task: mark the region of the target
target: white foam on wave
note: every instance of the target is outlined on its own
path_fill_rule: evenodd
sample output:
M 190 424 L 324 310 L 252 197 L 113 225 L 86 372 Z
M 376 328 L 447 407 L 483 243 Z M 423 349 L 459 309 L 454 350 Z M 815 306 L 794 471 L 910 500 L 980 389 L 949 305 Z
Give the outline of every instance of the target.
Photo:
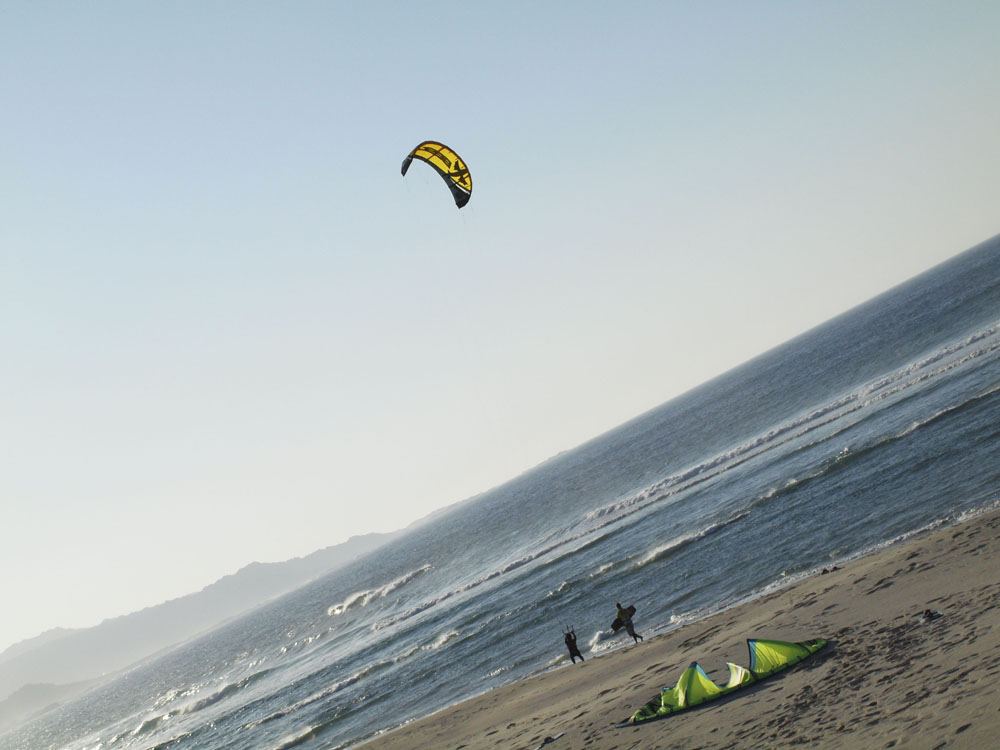
M 314 726 L 297 733 L 289 735 L 278 742 L 273 748 L 273 750 L 289 750 L 306 742 L 308 742 L 316 738 L 319 726 Z
M 640 568 L 651 563 L 657 562 L 664 557 L 679 549 L 704 536 L 711 529 L 718 525 L 714 524 L 704 529 L 679 536 L 661 545 L 659 545 L 646 553 L 641 559 L 632 564 L 632 569 Z
M 657 562 L 694 542 L 716 533 L 733 523 L 742 519 L 748 514 L 744 511 L 738 511 L 725 520 L 712 523 L 705 526 L 698 530 L 681 535 L 661 545 L 657 546 L 648 552 L 639 560 L 632 564 L 632 569 L 640 568 L 646 565 Z
M 250 674 L 233 682 L 227 682 L 206 696 L 192 702 L 180 709 L 178 713 L 188 714 L 196 712 L 220 702 L 240 692 L 269 675 L 274 670 L 264 669 Z
M 553 560 L 574 554 L 583 547 L 594 542 L 591 540 L 576 548 L 568 548 L 572 543 L 593 534 L 592 532 L 582 531 L 559 540 L 508 562 L 465 585 L 434 598 L 425 601 L 403 613 L 372 624 L 372 631 L 383 629 L 409 619 L 437 606 L 448 599 L 466 593 L 520 569 L 538 560 L 561 550 L 560 554 L 552 558 Z
M 977 517 L 1000 510 L 1000 499 L 980 507 L 969 509 L 958 514 L 955 520 L 956 523 L 962 523 Z
M 327 611 L 329 617 L 342 615 L 354 607 L 365 607 L 373 601 L 386 597 L 392 592 L 409 583 L 422 574 L 432 569 L 432 565 L 427 564 L 407 573 L 380 587 L 355 592 L 350 595 L 340 604 L 329 607 Z
M 432 643 L 422 646 L 421 650 L 427 651 L 438 650 L 460 635 L 458 631 L 453 630 L 440 634 Z
M 670 553 L 699 537 L 699 533 L 696 532 L 678 537 L 664 544 L 658 546 L 649 551 L 639 560 L 632 564 L 632 569 L 639 568 L 659 560 Z
M 281 647 L 279 653 L 283 655 L 292 652 L 303 649 L 318 640 L 326 636 L 333 628 L 328 629 L 328 630 L 307 636 L 292 643 Z M 263 661 L 263 659 L 252 663 L 256 664 Z
M 134 737 L 146 734 L 158 729 L 164 724 L 182 713 L 180 710 L 174 710 L 163 714 L 151 717 L 146 719 L 132 732 L 132 736 Z
M 618 563 L 614 562 L 610 562 L 602 565 L 595 571 L 589 574 L 587 578 L 596 578 L 600 576 L 606 572 L 614 567 Z
M 618 636 L 622 633 L 615 634 L 610 629 L 597 631 L 587 643 L 589 653 L 597 654 L 617 648 L 624 643 Z
M 618 516 L 622 511 L 645 503 L 656 490 L 664 487 L 674 478 L 672 477 L 663 482 L 659 482 L 639 492 L 605 506 L 592 510 L 586 514 L 584 520 L 590 522 L 611 516 Z
M 565 590 L 569 586 L 568 582 L 564 580 L 554 589 L 548 592 L 544 598 L 547 599 L 551 599 L 556 597 Z
M 538 671 L 543 672 L 553 668 L 570 659 L 570 657 L 566 653 L 562 653 L 550 660 Z

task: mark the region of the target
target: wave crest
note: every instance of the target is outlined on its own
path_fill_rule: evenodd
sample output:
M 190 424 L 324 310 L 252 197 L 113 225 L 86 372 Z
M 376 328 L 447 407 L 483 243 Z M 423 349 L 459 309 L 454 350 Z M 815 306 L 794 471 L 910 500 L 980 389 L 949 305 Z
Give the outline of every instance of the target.
M 363 608 L 373 601 L 383 598 L 399 588 L 409 583 L 422 574 L 428 572 L 432 567 L 429 563 L 407 573 L 380 587 L 355 592 L 350 595 L 340 604 L 329 607 L 327 611 L 328 616 L 339 616 L 356 607 Z

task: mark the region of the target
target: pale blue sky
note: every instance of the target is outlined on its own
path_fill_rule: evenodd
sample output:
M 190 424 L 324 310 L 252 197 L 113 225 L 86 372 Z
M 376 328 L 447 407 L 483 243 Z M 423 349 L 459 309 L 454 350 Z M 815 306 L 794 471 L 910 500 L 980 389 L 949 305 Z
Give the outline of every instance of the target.
M 0 5 L 0 445 L 0 568 L 5 569 L 0 647 L 55 626 L 81 627 L 198 589 L 253 560 L 286 560 L 366 531 L 388 531 L 497 484 L 561 450 L 571 448 L 999 232 L 1000 200 L 1000 5 L 994 2 L 508 3 L 8 2 Z M 440 179 L 419 163 L 402 179 L 398 166 L 410 148 L 423 139 L 441 139 L 465 157 L 475 181 L 471 204 L 458 212 Z

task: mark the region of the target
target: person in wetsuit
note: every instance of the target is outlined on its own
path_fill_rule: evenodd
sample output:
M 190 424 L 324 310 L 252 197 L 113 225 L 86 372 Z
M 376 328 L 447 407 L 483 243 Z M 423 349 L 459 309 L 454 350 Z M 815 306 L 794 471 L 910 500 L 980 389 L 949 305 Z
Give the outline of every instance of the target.
M 631 613 L 626 609 L 622 607 L 621 603 L 616 603 L 617 611 L 616 615 L 617 619 L 621 620 L 628 634 L 633 637 L 635 644 L 644 639 L 641 635 L 636 633 L 631 617 L 632 617 Z
M 569 651 L 572 661 L 574 664 L 577 657 L 584 661 L 584 659 L 577 645 L 577 639 L 574 628 L 564 633 L 564 641 Z

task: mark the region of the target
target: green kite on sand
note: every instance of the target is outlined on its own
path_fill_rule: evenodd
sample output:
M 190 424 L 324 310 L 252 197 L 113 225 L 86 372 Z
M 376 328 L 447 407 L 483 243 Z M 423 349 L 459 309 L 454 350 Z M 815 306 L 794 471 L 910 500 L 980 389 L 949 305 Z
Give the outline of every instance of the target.
M 692 663 L 682 674 L 674 688 L 663 688 L 660 695 L 644 705 L 619 727 L 629 726 L 665 717 L 669 715 L 721 697 L 771 676 L 801 661 L 826 646 L 828 642 L 825 638 L 793 643 L 775 640 L 747 639 L 750 656 L 750 667 L 746 668 L 729 662 L 730 678 L 725 686 L 716 685 L 697 663 Z

